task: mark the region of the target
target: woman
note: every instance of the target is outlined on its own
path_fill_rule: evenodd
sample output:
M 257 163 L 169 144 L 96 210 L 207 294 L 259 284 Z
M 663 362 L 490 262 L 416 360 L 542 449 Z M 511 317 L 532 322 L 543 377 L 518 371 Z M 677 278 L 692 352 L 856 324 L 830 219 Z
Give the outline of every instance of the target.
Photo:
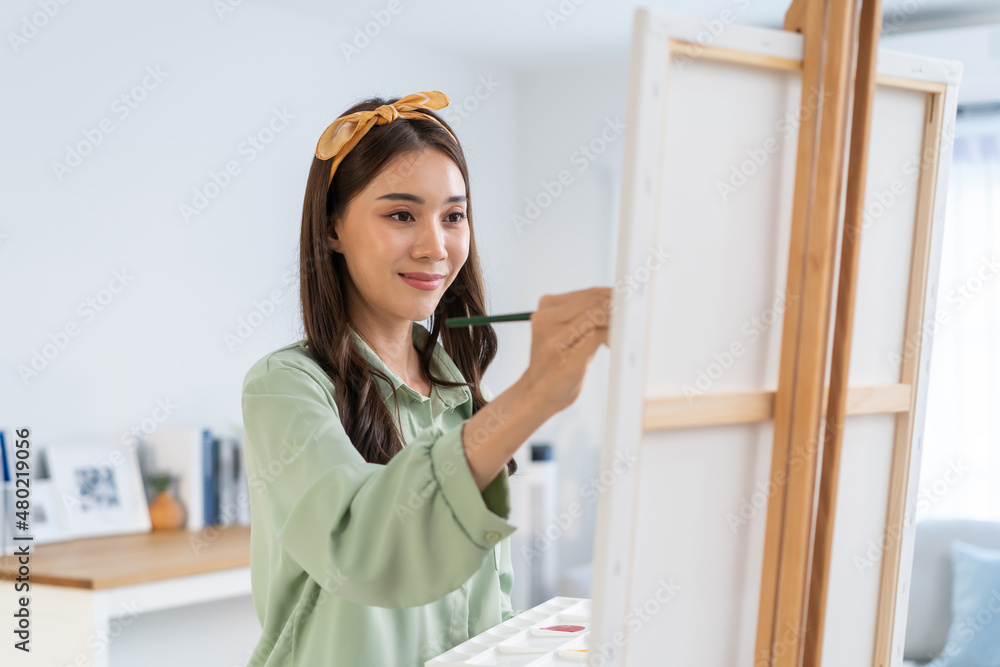
M 249 369 L 243 383 L 244 450 L 251 482 L 252 593 L 263 633 L 248 663 L 255 666 L 315 665 L 413 667 L 518 613 L 512 609 L 508 475 L 517 470 L 512 455 L 548 418 L 577 399 L 586 367 L 599 346 L 607 343 L 610 287 L 543 296 L 533 317 L 530 366 L 515 384 L 495 398 L 480 380 L 497 352 L 492 326 L 449 328 L 442 326 L 447 317 L 485 314 L 485 299 L 473 233 L 468 173 L 462 149 L 447 124 L 432 111 L 448 104 L 447 96 L 434 90 L 394 100 L 369 99 L 351 108 L 322 133 L 307 182 L 300 245 L 300 282 L 305 338 L 266 355 Z M 431 331 L 418 323 L 433 317 Z

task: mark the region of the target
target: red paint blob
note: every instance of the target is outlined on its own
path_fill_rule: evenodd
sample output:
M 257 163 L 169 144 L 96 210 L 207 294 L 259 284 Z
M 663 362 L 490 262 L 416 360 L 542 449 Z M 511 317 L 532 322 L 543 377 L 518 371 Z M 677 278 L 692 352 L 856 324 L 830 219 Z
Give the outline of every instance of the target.
M 558 631 L 567 632 L 577 632 L 585 629 L 584 626 L 576 625 L 556 625 L 543 628 L 539 628 L 542 630 Z

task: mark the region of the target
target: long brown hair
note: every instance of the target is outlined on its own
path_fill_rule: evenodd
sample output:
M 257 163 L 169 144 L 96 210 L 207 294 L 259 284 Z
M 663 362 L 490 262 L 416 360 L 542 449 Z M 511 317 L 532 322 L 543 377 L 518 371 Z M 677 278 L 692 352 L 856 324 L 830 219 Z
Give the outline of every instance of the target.
M 314 157 L 306 185 L 300 243 L 300 289 L 305 335 L 311 353 L 333 382 L 340 418 L 351 441 L 366 461 L 385 464 L 403 448 L 403 442 L 376 382 L 376 375 L 391 387 L 391 379 L 371 365 L 354 346 L 350 336 L 347 296 L 348 269 L 343 256 L 329 248 L 327 236 L 335 236 L 334 223 L 344 217 L 349 202 L 384 168 L 396 158 L 407 153 L 436 148 L 452 159 L 464 178 L 470 239 L 468 258 L 435 308 L 424 348 L 419 351 L 421 370 L 431 382 L 446 387 L 467 385 L 473 396 L 473 414 L 487 403 L 478 385 L 497 352 L 497 338 L 492 325 L 450 328 L 441 326 L 445 318 L 486 315 L 484 289 L 474 232 L 471 197 L 466 159 L 458 141 L 432 120 L 399 118 L 389 123 L 372 127 L 339 164 L 328 188 L 330 161 Z M 430 364 L 439 335 L 443 346 L 466 380 L 465 384 L 431 376 Z M 341 115 L 370 110 L 399 100 L 371 97 L 349 108 Z M 508 474 L 514 474 L 518 465 L 512 457 L 507 463 Z M 444 120 L 432 111 L 423 109 L 419 112 L 434 116 L 454 134 Z M 398 397 L 393 393 L 397 417 L 399 413 Z

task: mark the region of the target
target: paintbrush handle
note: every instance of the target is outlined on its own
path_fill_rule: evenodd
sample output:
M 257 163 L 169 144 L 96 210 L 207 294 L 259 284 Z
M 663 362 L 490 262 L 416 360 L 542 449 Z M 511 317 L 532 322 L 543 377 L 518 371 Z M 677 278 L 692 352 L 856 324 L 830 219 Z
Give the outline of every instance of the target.
M 511 321 L 529 321 L 533 312 L 523 312 L 503 315 L 479 316 L 470 317 L 448 318 L 445 321 L 445 326 L 451 327 L 466 326 L 474 326 L 496 322 Z

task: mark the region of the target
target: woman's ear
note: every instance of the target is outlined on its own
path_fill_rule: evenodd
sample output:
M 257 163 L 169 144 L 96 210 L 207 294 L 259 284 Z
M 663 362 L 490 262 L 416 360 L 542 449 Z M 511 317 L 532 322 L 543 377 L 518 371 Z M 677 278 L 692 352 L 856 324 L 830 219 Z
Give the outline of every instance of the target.
M 333 251 L 342 253 L 342 249 L 341 242 L 336 233 L 336 220 L 330 223 L 329 231 L 330 233 L 327 237 L 328 248 Z

